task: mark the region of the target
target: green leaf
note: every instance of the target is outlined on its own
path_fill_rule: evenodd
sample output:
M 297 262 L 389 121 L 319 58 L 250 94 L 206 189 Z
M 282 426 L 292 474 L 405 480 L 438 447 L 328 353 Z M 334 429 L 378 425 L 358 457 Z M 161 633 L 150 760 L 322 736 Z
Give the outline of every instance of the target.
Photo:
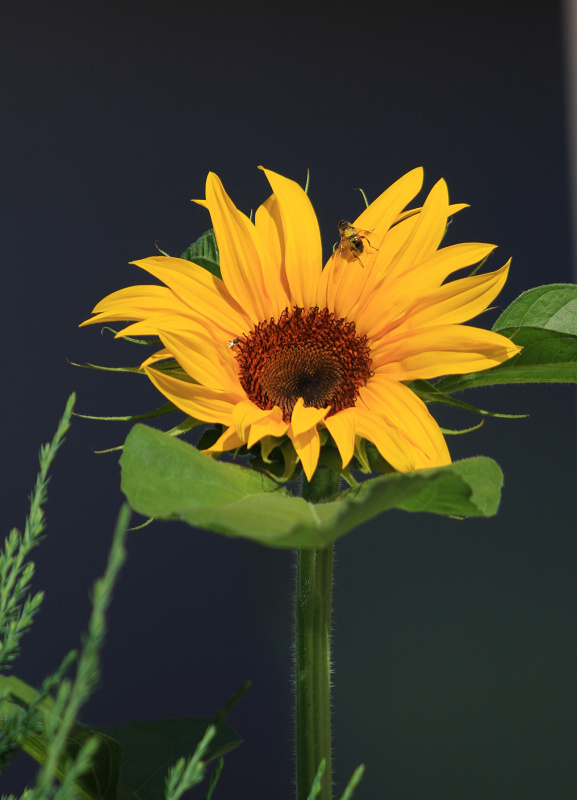
M 193 262 L 207 270 L 216 277 L 221 278 L 219 262 L 219 253 L 214 230 L 211 229 L 206 232 L 193 243 L 182 253 L 180 257 Z
M 572 284 L 553 284 L 534 288 L 524 293 L 509 306 L 494 324 L 493 330 L 509 338 L 524 349 L 519 354 L 503 364 L 486 371 L 464 375 L 448 376 L 435 383 L 435 388 L 442 392 L 453 392 L 468 388 L 508 383 L 543 382 L 577 382 L 577 286 Z
M 313 505 L 281 488 L 270 478 L 246 468 L 213 460 L 189 445 L 143 425 L 136 425 L 127 437 L 120 461 L 122 469 L 122 489 L 133 509 L 146 516 L 164 519 L 182 519 L 193 526 L 235 537 L 245 537 L 270 546 L 297 548 L 323 547 L 382 512 L 393 508 L 457 516 L 493 516 L 497 511 L 502 483 L 502 471 L 492 459 L 480 457 L 464 460 L 446 467 L 403 474 L 395 473 L 368 480 L 342 493 L 337 500 Z
M 135 425 L 127 437 L 120 461 L 122 468 L 122 490 L 129 493 L 137 505 L 146 504 L 155 510 L 148 516 L 158 516 L 156 510 L 165 512 L 167 504 L 183 502 L 211 506 L 229 505 L 242 499 L 246 496 L 282 492 L 274 481 L 252 470 L 216 461 L 200 452 L 193 447 L 158 430 L 142 425 Z M 178 519 L 178 510 L 171 515 Z
M 214 718 L 187 717 L 180 719 L 157 720 L 152 722 L 136 721 L 118 725 L 102 727 L 98 729 L 118 742 L 122 750 L 117 800 L 157 800 L 164 796 L 165 780 L 169 768 L 180 758 L 185 758 L 191 755 L 211 724 L 216 723 Z M 203 760 L 209 761 L 220 757 L 242 743 L 239 735 L 226 723 L 220 723 Z
M 505 330 L 511 330 L 522 327 L 536 327 L 577 336 L 577 285 L 571 284 L 552 284 L 536 287 L 523 293 L 504 311 L 494 325 L 493 330 L 501 333 Z
M 75 786 L 76 793 L 84 800 L 117 800 L 117 788 L 121 755 L 119 744 L 101 729 L 94 729 L 77 723 L 72 729 L 67 739 L 63 761 L 75 758 L 87 739 L 94 737 L 98 740 L 98 748 L 94 756 L 90 770 L 81 776 Z M 8 692 L 8 698 L 0 704 L 0 728 L 4 728 L 8 720 L 15 714 L 23 713 L 33 701 L 37 694 L 36 690 L 14 676 L 0 676 L 0 693 Z M 41 765 L 45 764 L 47 757 L 46 739 L 43 728 L 43 720 L 48 716 L 54 705 L 52 698 L 47 697 L 39 704 L 38 724 L 35 731 L 26 733 L 18 745 Z M 56 771 L 57 777 L 62 778 L 62 763 Z

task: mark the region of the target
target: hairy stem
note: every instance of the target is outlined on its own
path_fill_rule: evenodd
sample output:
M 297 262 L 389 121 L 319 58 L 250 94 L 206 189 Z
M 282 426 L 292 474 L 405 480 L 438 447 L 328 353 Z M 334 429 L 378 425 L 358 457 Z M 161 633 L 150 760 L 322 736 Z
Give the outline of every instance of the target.
M 330 698 L 330 683 L 331 661 L 330 646 L 333 549 L 333 544 L 323 549 L 302 549 L 298 551 L 297 579 L 295 609 L 296 710 L 296 748 L 297 800 L 307 800 L 314 779 L 322 759 L 326 764 L 319 800 L 330 800 L 332 793 Z M 321 466 L 316 472 L 311 482 L 303 482 L 303 498 L 310 502 L 318 502 L 337 493 L 339 485 L 339 475 Z

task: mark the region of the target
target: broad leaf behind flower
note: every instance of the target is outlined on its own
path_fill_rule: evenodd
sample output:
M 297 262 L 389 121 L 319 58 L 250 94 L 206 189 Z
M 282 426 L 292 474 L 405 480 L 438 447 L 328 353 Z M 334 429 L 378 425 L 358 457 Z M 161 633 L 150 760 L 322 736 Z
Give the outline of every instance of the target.
M 577 284 L 553 284 L 536 287 L 521 294 L 503 313 L 494 324 L 493 331 L 505 336 L 524 348 L 520 353 L 502 364 L 486 371 L 445 377 L 435 383 L 435 390 L 442 392 L 453 392 L 469 388 L 510 383 L 577 382 Z
M 463 517 L 493 516 L 497 511 L 502 483 L 502 472 L 493 460 L 483 457 L 470 458 L 445 467 L 418 471 L 407 474 L 397 473 L 370 479 L 344 492 L 332 501 L 314 505 L 292 495 L 266 476 L 241 466 L 214 461 L 192 446 L 144 425 L 136 425 L 127 438 L 120 461 L 122 469 L 122 489 L 133 509 L 147 517 L 184 520 L 193 526 L 235 537 L 245 537 L 269 546 L 295 548 L 322 548 L 354 528 L 392 508 Z

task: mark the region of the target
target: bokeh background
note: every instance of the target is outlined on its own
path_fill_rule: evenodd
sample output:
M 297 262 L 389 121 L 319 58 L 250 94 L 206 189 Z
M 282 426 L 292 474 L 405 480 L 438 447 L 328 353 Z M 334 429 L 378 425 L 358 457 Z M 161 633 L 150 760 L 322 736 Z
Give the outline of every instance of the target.
M 175 2 L 4 2 L 0 11 L 2 288 L 2 519 L 5 529 L 23 525 L 40 443 L 51 437 L 70 391 L 78 392 L 77 411 L 89 414 L 126 414 L 154 409 L 160 399 L 142 377 L 90 372 L 68 363 L 134 364 L 141 352 L 78 324 L 105 293 L 143 280 L 129 261 L 154 254 L 154 242 L 175 256 L 209 226 L 208 216 L 189 199 L 203 196 L 206 171 L 217 171 L 238 206 L 248 212 L 268 196 L 259 163 L 303 183 L 310 168 L 310 192 L 329 254 L 340 217 L 354 218 L 361 209 L 360 185 L 371 199 L 409 169 L 423 164 L 428 188 L 445 176 L 453 201 L 472 204 L 452 221 L 449 240 L 499 243 L 493 268 L 513 256 L 512 275 L 498 303 L 503 307 L 532 285 L 572 280 L 563 12 L 559 2 L 381 2 L 264 4 Z M 454 458 L 481 453 L 497 459 L 507 476 L 502 506 L 497 519 L 462 522 L 391 512 L 340 540 L 336 550 L 334 716 L 337 797 L 359 762 L 367 766 L 357 797 L 394 799 L 577 798 L 577 678 L 575 553 L 575 400 L 572 387 L 523 387 L 470 392 L 466 399 L 493 410 L 529 413 L 524 421 L 488 420 L 481 431 L 449 441 Z M 230 717 L 245 743 L 228 756 L 216 798 L 282 799 L 292 797 L 291 622 L 295 555 L 170 524 L 156 523 L 129 536 L 129 555 L 111 610 L 101 688 L 85 709 L 83 720 L 93 724 L 214 713 L 248 677 L 253 687 Z M 129 426 L 77 420 L 53 469 L 48 508 L 48 537 L 36 553 L 36 587 L 47 590 L 43 607 L 14 672 L 36 685 L 79 640 L 88 618 L 90 586 L 102 572 L 121 498 L 117 454 L 97 455 L 92 451 L 121 444 Z M 0 779 L 0 792 L 21 792 L 35 765 L 22 755 Z M 442 422 L 464 428 L 477 420 L 444 416 Z

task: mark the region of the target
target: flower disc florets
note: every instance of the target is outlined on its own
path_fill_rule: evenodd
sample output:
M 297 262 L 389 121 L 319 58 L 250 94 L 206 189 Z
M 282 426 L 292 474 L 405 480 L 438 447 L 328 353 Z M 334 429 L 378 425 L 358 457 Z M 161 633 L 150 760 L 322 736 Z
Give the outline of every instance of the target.
M 329 416 L 354 405 L 360 388 L 365 385 L 371 374 L 371 358 L 366 336 L 358 336 L 354 323 L 339 319 L 327 309 L 312 308 L 307 311 L 296 306 L 290 311 L 286 307 L 277 321 L 273 319 L 259 323 L 249 334 L 244 336 L 235 344 L 236 358 L 239 368 L 239 379 L 249 399 L 262 409 L 271 409 L 276 405 L 282 410 L 284 420 L 289 423 L 295 404 L 302 397 L 305 407 L 325 408 L 330 406 Z

